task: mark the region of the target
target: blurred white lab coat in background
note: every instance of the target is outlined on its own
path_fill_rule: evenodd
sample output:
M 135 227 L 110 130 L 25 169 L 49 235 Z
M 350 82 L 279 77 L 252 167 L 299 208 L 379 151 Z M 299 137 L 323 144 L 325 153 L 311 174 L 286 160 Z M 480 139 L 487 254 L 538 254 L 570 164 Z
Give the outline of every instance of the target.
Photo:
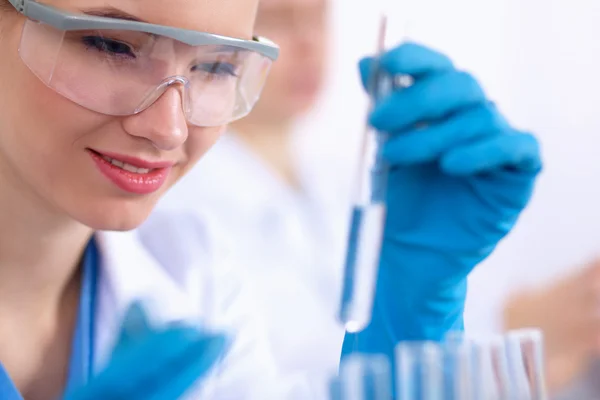
M 267 324 L 266 329 L 276 360 L 283 371 L 301 374 L 316 392 L 322 394 L 327 380 L 337 371 L 344 333 L 343 327 L 335 318 L 341 290 L 342 252 L 346 226 L 349 214 L 346 175 L 336 170 L 336 163 L 332 160 L 320 160 L 312 154 L 295 151 L 297 172 L 302 190 L 295 190 L 286 183 L 235 135 L 228 132 L 185 178 L 171 189 L 159 205 L 159 209 L 175 209 L 209 214 L 227 238 L 228 256 L 247 272 L 248 281 L 256 290 L 260 309 Z

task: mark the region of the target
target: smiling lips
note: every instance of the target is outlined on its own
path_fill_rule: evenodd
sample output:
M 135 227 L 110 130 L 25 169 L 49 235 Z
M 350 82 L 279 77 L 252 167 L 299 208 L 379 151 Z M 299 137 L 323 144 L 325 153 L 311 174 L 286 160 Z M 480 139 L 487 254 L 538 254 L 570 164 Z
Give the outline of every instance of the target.
M 135 194 L 150 194 L 160 189 L 165 182 L 174 164 L 171 162 L 148 162 L 143 160 L 121 155 L 108 153 L 102 153 L 88 149 L 88 151 L 100 172 L 119 188 L 127 192 Z

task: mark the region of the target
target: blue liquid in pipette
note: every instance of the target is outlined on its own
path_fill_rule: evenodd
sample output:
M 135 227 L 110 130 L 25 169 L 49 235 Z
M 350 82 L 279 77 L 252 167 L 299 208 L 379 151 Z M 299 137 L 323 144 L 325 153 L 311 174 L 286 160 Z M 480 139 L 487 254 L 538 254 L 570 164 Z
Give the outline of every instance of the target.
M 355 206 L 352 211 L 345 263 L 342 287 L 342 298 L 339 318 L 346 326 L 346 331 L 355 332 L 365 328 L 370 321 L 378 268 L 385 215 L 385 207 L 382 202 L 361 206 Z
M 364 210 L 360 207 L 354 207 L 352 211 L 350 228 L 348 240 L 344 272 L 344 278 L 342 294 L 342 306 L 340 312 L 340 321 L 347 321 L 349 316 L 348 313 L 348 306 L 352 299 L 355 291 L 353 279 L 356 268 L 356 251 L 358 243 L 358 239 L 362 217 Z

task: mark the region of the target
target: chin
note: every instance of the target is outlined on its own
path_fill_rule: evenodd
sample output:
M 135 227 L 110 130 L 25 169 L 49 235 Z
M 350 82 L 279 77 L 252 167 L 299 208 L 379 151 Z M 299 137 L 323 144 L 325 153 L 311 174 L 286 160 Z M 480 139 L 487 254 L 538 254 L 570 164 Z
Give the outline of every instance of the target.
M 72 217 L 81 223 L 97 231 L 129 231 L 137 228 L 146 220 L 154 208 L 156 202 L 148 199 L 140 199 L 130 200 L 129 199 L 111 199 L 103 201 L 97 201 L 82 208 L 70 213 Z

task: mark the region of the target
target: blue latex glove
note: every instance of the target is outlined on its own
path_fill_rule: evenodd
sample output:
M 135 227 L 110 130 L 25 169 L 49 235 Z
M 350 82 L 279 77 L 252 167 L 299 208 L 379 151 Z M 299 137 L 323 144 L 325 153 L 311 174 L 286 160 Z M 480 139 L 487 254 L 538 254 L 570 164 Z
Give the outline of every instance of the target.
M 122 329 L 118 343 L 106 368 L 91 379 L 88 384 L 65 395 L 63 400 L 104 400 L 108 399 L 153 400 L 176 399 L 181 397 L 200 379 L 205 376 L 226 351 L 227 341 L 224 336 L 204 333 L 194 328 L 183 326 L 172 326 L 158 330 L 151 327 L 142 308 L 137 303 L 129 310 Z
M 387 201 L 388 213 L 372 322 L 363 332 L 345 335 L 343 355 L 353 352 L 383 353 L 391 356 L 396 343 L 405 340 L 441 340 L 450 330 L 462 330 L 467 276 L 473 268 L 490 254 L 501 239 L 511 230 L 530 198 L 536 177 L 541 169 L 539 145 L 532 135 L 518 131 L 509 125 L 472 76 L 456 69 L 446 56 L 414 43 L 406 43 L 384 54 L 380 60 L 382 68 L 392 75 L 405 74 L 414 77 L 414 84 L 408 88 L 396 91 L 378 103 L 370 117 L 370 124 L 380 131 L 392 133 L 392 137 L 384 149 L 383 155 L 391 164 Z M 365 84 L 374 61 L 368 58 L 360 62 L 361 75 Z

